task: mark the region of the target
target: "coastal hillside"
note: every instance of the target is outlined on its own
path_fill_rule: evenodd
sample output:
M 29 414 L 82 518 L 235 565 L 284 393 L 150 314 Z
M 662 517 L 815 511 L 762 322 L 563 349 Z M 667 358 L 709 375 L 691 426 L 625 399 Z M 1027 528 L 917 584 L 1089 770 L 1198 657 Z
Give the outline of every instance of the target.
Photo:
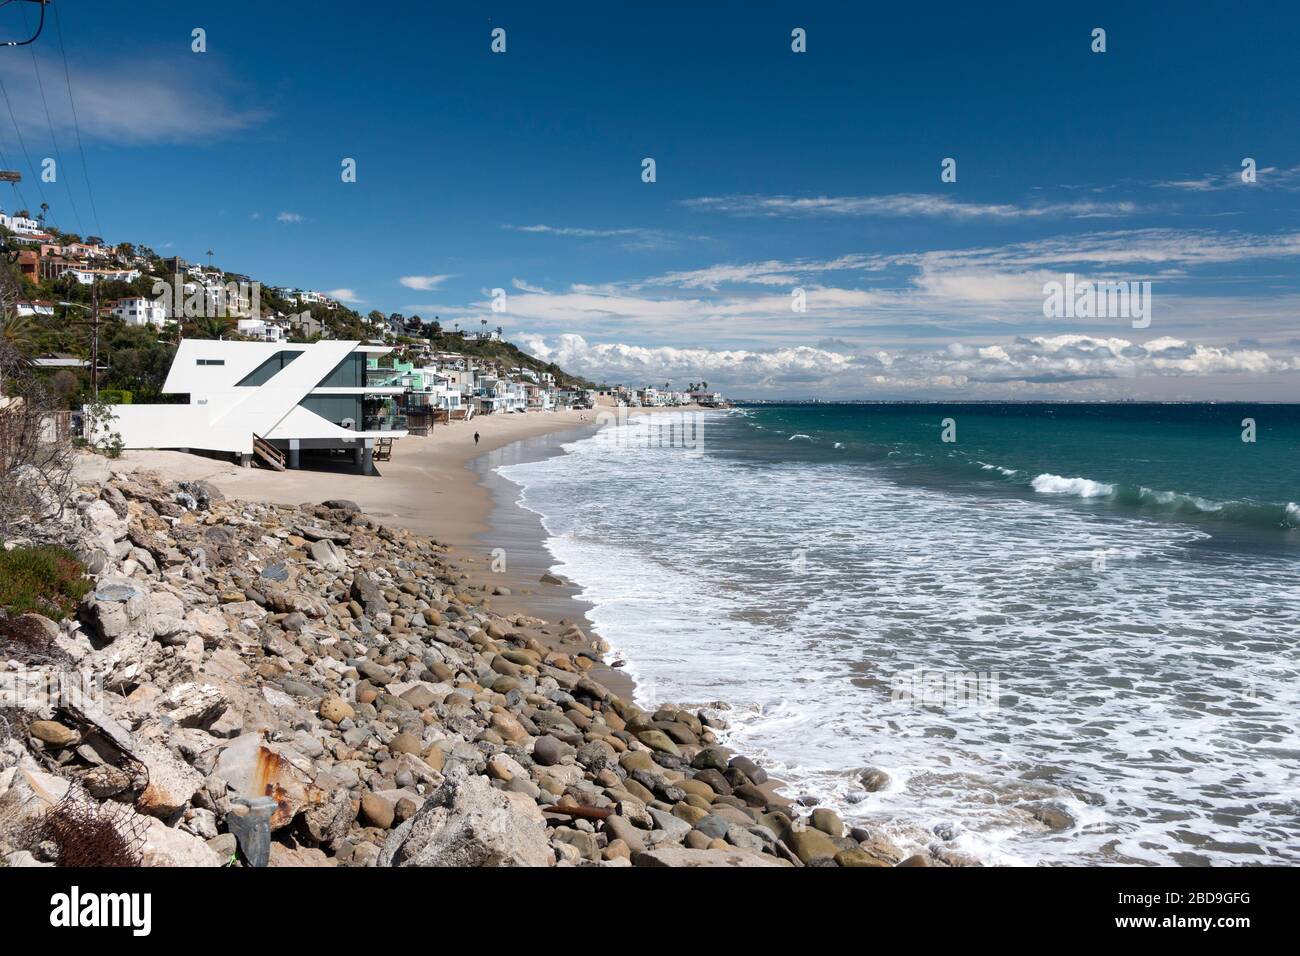
M 373 311 L 363 314 L 328 293 L 264 283 L 256 277 L 210 264 L 204 266 L 161 255 L 149 246 L 127 242 L 110 245 L 98 237 L 84 237 L 52 227 L 21 211 L 0 221 L 0 239 L 13 261 L 0 257 L 0 320 L 5 338 L 32 356 L 90 361 L 97 331 L 102 388 L 113 398 L 139 403 L 169 401 L 160 391 L 181 337 L 235 340 L 309 342 L 328 339 L 376 342 L 394 346 L 398 360 L 417 359 L 428 352 L 465 354 L 504 370 L 524 369 L 552 375 L 559 388 L 584 389 L 595 385 L 551 362 L 541 361 L 495 333 L 469 333 L 431 317 Z M 89 377 L 64 365 L 57 375 L 69 408 L 89 401 Z

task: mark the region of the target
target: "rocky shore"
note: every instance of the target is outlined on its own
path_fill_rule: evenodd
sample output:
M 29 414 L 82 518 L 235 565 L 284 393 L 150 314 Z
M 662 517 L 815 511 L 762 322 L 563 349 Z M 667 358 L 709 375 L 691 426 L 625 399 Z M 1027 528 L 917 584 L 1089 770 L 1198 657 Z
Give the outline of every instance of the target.
M 648 713 L 590 676 L 605 648 L 576 624 L 493 612 L 491 587 L 473 583 L 436 540 L 381 525 L 346 500 L 292 507 L 225 499 L 206 482 L 172 483 L 138 473 L 86 486 L 58 533 L 84 561 L 94 582 L 75 615 L 63 621 L 0 611 L 0 866 L 112 862 L 150 865 L 429 866 L 851 866 L 944 865 L 941 857 L 908 857 L 877 833 L 846 829 L 833 810 L 800 808 L 776 795 L 762 767 L 719 746 L 718 713 L 664 705 Z

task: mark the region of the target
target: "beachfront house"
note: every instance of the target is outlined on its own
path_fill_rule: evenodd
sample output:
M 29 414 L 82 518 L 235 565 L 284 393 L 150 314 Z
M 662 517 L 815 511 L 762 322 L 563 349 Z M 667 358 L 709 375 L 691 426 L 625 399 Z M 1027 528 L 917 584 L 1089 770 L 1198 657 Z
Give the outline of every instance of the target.
M 492 414 L 507 411 L 509 406 L 509 383 L 502 378 L 486 375 L 481 375 L 476 378 L 472 400 L 478 414 Z
M 368 384 L 404 389 L 399 411 L 406 417 L 406 426 L 411 434 L 425 435 L 435 422 L 463 416 L 462 394 L 459 388 L 433 368 L 417 368 L 410 362 L 394 362 L 390 365 L 380 365 L 377 358 L 370 358 L 366 372 Z
M 726 404 L 721 393 L 714 391 L 709 391 L 702 387 L 698 387 L 689 393 L 691 400 L 697 404 L 704 407 L 722 407 Z
M 165 394 L 189 396 L 186 404 L 113 406 L 112 430 L 120 434 L 124 448 L 184 449 L 233 456 L 247 466 L 254 458 L 275 469 L 300 467 L 303 451 L 315 455 L 349 454 L 362 474 L 370 474 L 375 441 L 404 437 L 407 431 L 393 426 L 392 406 L 404 387 L 373 385 L 366 381 L 366 359 L 390 352 L 388 347 L 363 345 L 355 341 L 324 341 L 308 344 L 187 339 L 181 342 L 162 390 Z

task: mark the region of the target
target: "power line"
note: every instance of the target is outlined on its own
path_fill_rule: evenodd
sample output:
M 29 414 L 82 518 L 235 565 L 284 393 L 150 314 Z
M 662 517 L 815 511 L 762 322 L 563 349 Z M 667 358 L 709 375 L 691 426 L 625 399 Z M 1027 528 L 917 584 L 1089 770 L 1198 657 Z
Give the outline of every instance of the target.
M 19 205 L 15 208 L 15 212 L 19 209 L 30 209 L 17 182 L 12 180 L 8 180 L 10 183 L 17 198 Z M 1 146 L 0 149 L 0 164 L 4 169 L 8 170 L 12 168 L 7 156 Z
M 44 110 L 46 114 L 57 166 L 61 170 L 66 169 L 63 162 L 57 140 L 39 68 L 38 59 L 35 52 L 35 46 L 30 47 L 34 70 Z M 75 201 L 71 187 L 69 178 L 65 175 L 63 179 L 68 196 L 74 219 L 77 223 L 78 233 L 84 237 L 84 230 Z M 24 26 L 26 25 L 25 11 L 23 11 Z
M 46 201 L 40 178 L 36 171 L 36 167 L 32 162 L 15 116 L 3 79 L 0 79 L 0 90 L 9 113 L 21 150 L 31 172 L 42 202 Z
M 36 32 L 28 39 L 21 41 L 0 41 L 0 47 L 14 47 L 30 45 L 40 36 L 43 30 L 45 19 L 45 6 L 48 0 L 27 0 L 27 2 L 39 2 L 41 9 L 41 13 Z M 6 6 L 14 0 L 4 0 L 0 3 L 0 7 Z M 23 17 L 25 23 L 25 13 Z
M 63 61 L 65 76 L 72 113 L 75 134 L 92 211 L 98 235 L 102 237 L 103 233 L 98 215 L 88 171 L 86 160 L 79 129 L 79 124 L 70 79 L 70 75 L 61 26 L 61 18 L 57 3 L 54 7 L 54 17 L 60 50 Z

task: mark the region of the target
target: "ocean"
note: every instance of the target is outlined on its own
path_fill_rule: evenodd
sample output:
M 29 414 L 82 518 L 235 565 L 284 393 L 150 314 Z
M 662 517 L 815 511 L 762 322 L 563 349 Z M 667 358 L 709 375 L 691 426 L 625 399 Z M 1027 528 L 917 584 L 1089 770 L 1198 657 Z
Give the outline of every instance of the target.
M 640 703 L 726 704 L 727 742 L 773 769 L 792 797 L 809 796 L 913 851 L 936 842 L 989 863 L 1182 865 L 1300 863 L 1300 406 L 1229 404 L 980 404 L 864 403 L 757 405 L 701 414 L 671 426 L 672 415 L 633 418 L 566 445 L 564 454 L 499 469 L 520 488 L 520 504 L 540 515 L 556 568 L 579 586 L 593 624 L 637 682 Z

